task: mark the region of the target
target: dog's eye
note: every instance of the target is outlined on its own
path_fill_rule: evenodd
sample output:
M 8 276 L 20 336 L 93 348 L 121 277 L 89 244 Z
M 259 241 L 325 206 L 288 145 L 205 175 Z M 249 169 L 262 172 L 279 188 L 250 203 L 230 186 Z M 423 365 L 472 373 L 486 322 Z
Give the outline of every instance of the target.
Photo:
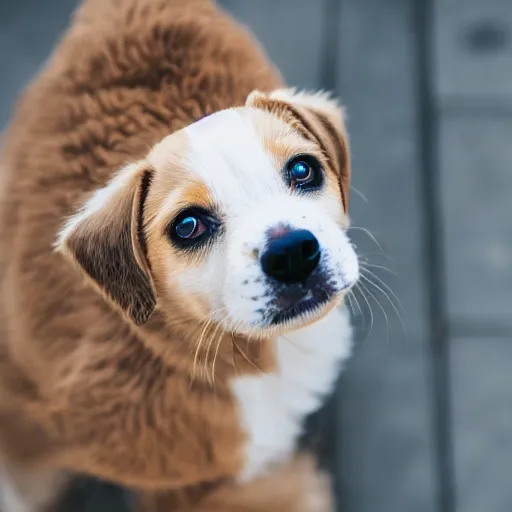
M 290 172 L 292 179 L 294 179 L 296 183 L 301 182 L 307 181 L 311 178 L 313 171 L 310 165 L 303 161 L 299 161 L 295 163 Z
M 322 167 L 319 161 L 311 155 L 300 155 L 291 159 L 286 166 L 286 172 L 289 184 L 293 190 L 303 191 L 316 190 L 322 185 L 323 180 Z
M 185 249 L 191 249 L 196 247 L 209 240 L 210 236 L 215 234 L 219 228 L 220 224 L 218 220 L 212 216 L 212 214 L 202 208 L 197 207 L 193 207 L 181 212 L 167 228 L 167 235 L 177 247 Z
M 176 224 L 175 231 L 178 236 L 183 239 L 192 239 L 202 235 L 206 230 L 204 223 L 198 218 L 194 216 L 190 215 L 185 217 Z

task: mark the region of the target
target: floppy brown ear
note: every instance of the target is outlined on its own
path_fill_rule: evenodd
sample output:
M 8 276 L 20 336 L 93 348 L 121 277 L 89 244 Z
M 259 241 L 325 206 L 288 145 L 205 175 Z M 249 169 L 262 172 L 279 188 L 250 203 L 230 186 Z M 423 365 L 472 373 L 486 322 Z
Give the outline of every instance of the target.
M 55 248 L 82 270 L 85 274 L 110 301 L 137 324 L 143 324 L 148 320 L 156 306 L 156 298 L 149 267 L 143 222 L 144 205 L 151 182 L 152 171 L 142 164 L 135 164 L 126 167 L 104 188 L 97 191 L 76 215 L 69 219 L 60 234 Z
M 259 91 L 254 91 L 248 96 L 246 105 L 252 107 L 263 109 L 280 117 L 286 122 L 293 125 L 302 135 L 316 143 L 323 151 L 332 170 L 338 178 L 344 209 L 346 213 L 348 212 L 351 171 L 349 145 L 344 120 L 344 112 L 338 102 L 323 92 L 315 93 L 297 92 L 292 89 L 279 89 L 267 94 Z

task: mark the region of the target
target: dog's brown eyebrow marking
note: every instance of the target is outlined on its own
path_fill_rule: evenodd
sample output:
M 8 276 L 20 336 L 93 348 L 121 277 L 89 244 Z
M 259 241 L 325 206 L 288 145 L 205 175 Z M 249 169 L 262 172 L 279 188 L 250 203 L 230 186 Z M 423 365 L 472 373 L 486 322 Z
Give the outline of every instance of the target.
M 209 208 L 212 206 L 213 202 L 209 188 L 204 183 L 200 182 L 196 182 L 188 185 L 186 187 L 183 191 L 182 196 L 179 202 L 187 205 L 203 206 L 201 207 Z

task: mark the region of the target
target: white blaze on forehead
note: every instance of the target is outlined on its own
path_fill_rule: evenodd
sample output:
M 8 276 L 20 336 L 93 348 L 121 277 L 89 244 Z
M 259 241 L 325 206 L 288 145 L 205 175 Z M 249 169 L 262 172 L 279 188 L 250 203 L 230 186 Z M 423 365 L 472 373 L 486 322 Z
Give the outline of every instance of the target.
M 190 146 L 185 163 L 187 170 L 194 174 L 207 185 L 214 199 L 220 203 L 230 213 L 236 214 L 253 204 L 272 195 L 287 193 L 282 177 L 265 150 L 261 137 L 255 129 L 251 117 L 235 109 L 218 112 L 187 127 L 185 131 L 189 138 Z

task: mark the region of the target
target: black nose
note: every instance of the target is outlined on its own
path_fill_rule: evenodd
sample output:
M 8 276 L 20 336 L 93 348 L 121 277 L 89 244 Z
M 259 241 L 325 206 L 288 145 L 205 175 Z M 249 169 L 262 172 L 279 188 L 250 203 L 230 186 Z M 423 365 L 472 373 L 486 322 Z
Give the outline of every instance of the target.
M 303 282 L 313 271 L 317 267 L 321 254 L 319 243 L 315 236 L 309 230 L 296 230 L 288 232 L 271 242 L 261 257 L 261 263 L 263 271 L 272 278 L 284 283 L 292 283 Z

